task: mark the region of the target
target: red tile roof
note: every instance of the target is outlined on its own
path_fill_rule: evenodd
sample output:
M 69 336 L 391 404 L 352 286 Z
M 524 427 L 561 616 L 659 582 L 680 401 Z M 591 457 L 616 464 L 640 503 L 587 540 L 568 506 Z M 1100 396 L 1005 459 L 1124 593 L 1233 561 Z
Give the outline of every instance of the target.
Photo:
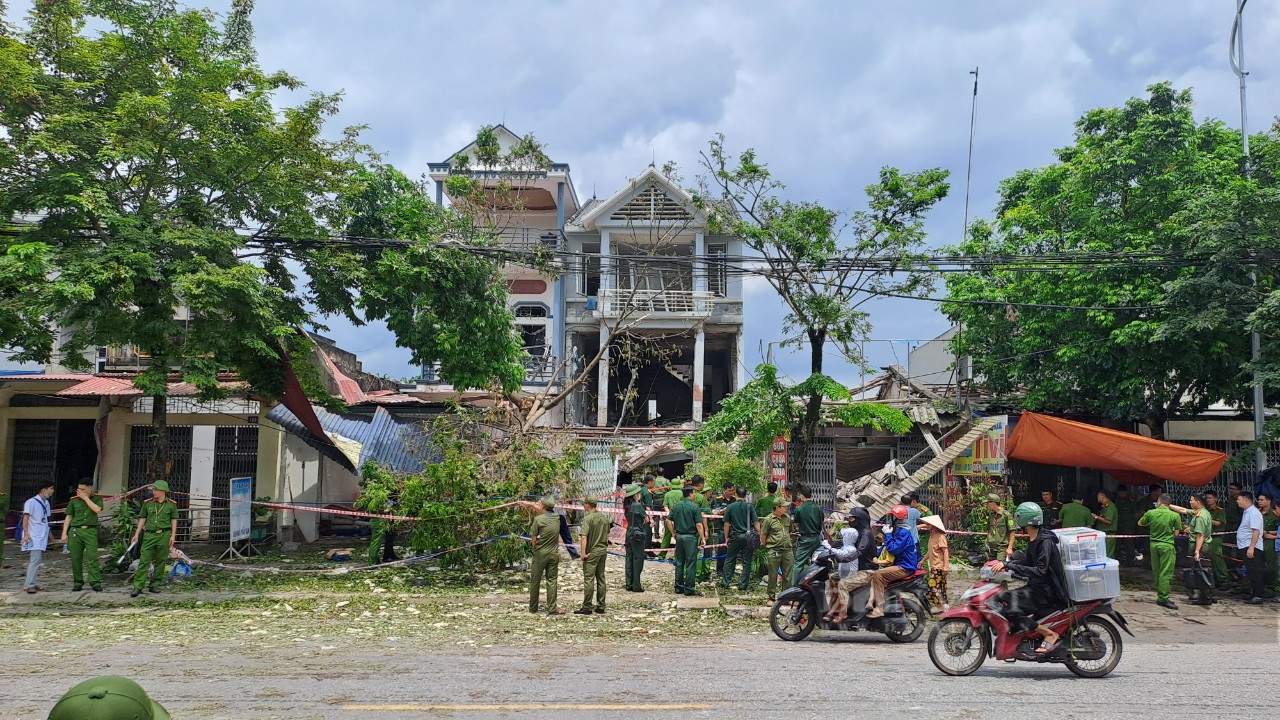
M 131 376 L 92 376 L 82 382 L 59 391 L 55 394 L 62 396 L 140 396 L 145 394 L 134 385 Z M 186 382 L 170 382 L 167 393 L 171 397 L 192 397 L 200 394 L 196 387 Z M 218 384 L 225 390 L 236 390 L 245 387 L 241 382 L 223 381 Z

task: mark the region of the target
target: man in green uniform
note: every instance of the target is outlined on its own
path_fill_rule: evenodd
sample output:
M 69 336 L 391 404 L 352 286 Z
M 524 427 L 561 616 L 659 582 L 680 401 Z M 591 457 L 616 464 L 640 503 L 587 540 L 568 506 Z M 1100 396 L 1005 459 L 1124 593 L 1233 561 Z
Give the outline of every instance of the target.
M 1169 508 L 1168 497 L 1162 495 L 1156 500 L 1157 507 L 1146 512 L 1138 521 L 1139 526 L 1147 529 L 1149 536 L 1149 549 L 1157 594 L 1157 605 L 1170 609 L 1176 610 L 1178 606 L 1169 599 L 1170 588 L 1175 566 L 1175 551 L 1174 538 L 1180 531 L 1183 525 L 1180 516 Z
M 1054 492 L 1050 490 L 1046 490 L 1041 492 L 1042 500 L 1039 504 L 1042 510 L 1044 523 L 1043 527 L 1051 529 L 1060 526 L 1060 513 L 1063 507 L 1062 503 L 1057 501 L 1054 496 Z
M 646 473 L 643 479 L 643 483 L 641 487 L 641 494 L 640 499 L 643 503 L 648 511 L 653 511 L 655 507 L 655 500 L 654 496 L 656 481 L 656 476 L 651 473 Z
M 574 614 L 586 615 L 594 613 L 605 614 L 606 591 L 607 585 L 605 576 L 609 532 L 612 522 L 606 514 L 598 511 L 598 499 L 593 496 L 587 496 L 582 501 L 586 513 L 581 522 L 581 554 L 584 576 L 584 591 L 582 607 Z
M 641 577 L 644 565 L 645 552 L 650 534 L 650 523 L 648 509 L 641 499 L 641 487 L 635 484 L 624 487 L 624 497 L 630 498 L 631 502 L 627 505 L 625 516 L 627 526 L 625 538 L 625 589 L 632 592 L 642 592 Z
M 1223 503 L 1225 511 L 1225 530 L 1229 532 L 1236 532 L 1243 520 L 1243 509 L 1239 507 L 1238 498 L 1242 490 L 1241 484 L 1232 482 L 1228 487 L 1226 503 Z M 1229 570 L 1233 568 L 1239 569 L 1245 559 L 1245 552 L 1236 547 L 1236 543 L 1231 541 L 1228 535 L 1228 542 L 1224 542 L 1219 548 L 1228 559 L 1227 566 Z M 1249 587 L 1248 581 L 1236 572 L 1237 580 L 1231 584 L 1234 589 L 1244 589 Z
M 778 486 L 776 482 L 769 482 L 767 486 L 768 490 L 767 494 L 757 499 L 754 504 L 757 516 L 762 522 L 772 514 L 774 501 L 778 498 L 777 492 Z M 762 544 L 755 554 L 753 561 L 753 577 L 764 578 L 766 570 L 768 551 Z
M 731 583 L 739 561 L 743 567 L 743 574 L 738 586 L 739 591 L 747 591 L 752 573 L 752 554 L 747 533 L 754 530 L 759 534 L 759 522 L 754 506 L 750 505 L 742 497 L 738 497 L 726 508 L 723 521 L 724 530 L 728 543 L 728 549 L 721 576 L 720 588 L 727 589 Z
M 711 511 L 714 515 L 708 522 L 710 544 L 721 546 L 726 544 L 722 513 L 736 498 L 736 489 L 733 483 L 727 481 L 722 488 L 721 494 L 711 499 Z M 717 576 L 722 574 L 727 551 L 727 547 L 714 547 L 712 554 L 715 558 L 715 572 Z
M 48 715 L 49 720 L 171 720 L 171 716 L 164 708 L 149 697 L 142 687 L 132 680 L 118 676 L 101 676 L 84 681 L 74 686 L 64 694 Z
M 1093 514 L 1084 503 L 1084 492 L 1073 493 L 1072 502 L 1063 505 L 1059 513 L 1062 528 L 1091 527 L 1094 521 Z
M 1184 508 L 1170 503 L 1169 508 L 1175 512 L 1185 516 L 1190 515 L 1189 529 L 1189 548 L 1195 567 L 1200 568 L 1202 560 L 1208 560 L 1213 547 L 1212 528 L 1212 517 L 1203 496 L 1193 494 L 1189 500 L 1190 508 Z M 1210 605 L 1214 602 L 1204 589 L 1193 589 L 1189 587 L 1191 605 Z
M 665 510 L 669 513 L 674 506 L 681 502 L 684 496 L 682 492 L 683 488 L 673 486 L 672 488 L 667 490 L 662 497 L 662 504 Z M 669 522 L 663 522 L 662 538 L 660 547 L 664 550 L 671 546 L 673 536 L 671 530 Z M 663 552 L 658 554 L 658 557 L 665 560 L 669 557 L 669 553 Z M 687 483 L 684 487 L 690 487 Z
M 694 475 L 692 483 L 694 493 L 691 499 L 703 513 L 703 529 L 704 545 L 711 542 L 712 533 L 708 516 L 710 512 L 711 504 L 705 489 L 705 479 L 700 475 Z M 713 553 L 713 549 L 704 547 L 701 551 L 701 558 L 697 564 L 697 582 L 704 582 L 710 578 L 710 558 Z
M 169 486 L 165 480 L 158 480 L 152 486 L 152 497 L 143 503 L 131 543 L 137 542 L 142 537 L 141 553 L 138 569 L 135 574 L 131 597 L 137 597 L 148 584 L 150 593 L 159 593 L 158 582 L 175 541 L 179 514 L 177 505 L 167 497 Z
M 789 504 L 782 498 L 775 498 L 773 511 L 766 518 L 761 525 L 761 543 L 767 555 L 766 573 L 768 584 L 768 598 L 771 603 L 776 598 L 779 570 L 785 573 L 794 565 L 795 556 L 793 544 L 790 534 L 791 519 L 788 514 Z
M 690 596 L 701 595 L 695 590 L 698 553 L 698 546 L 705 543 L 705 527 L 701 510 L 692 499 L 694 488 L 690 486 L 681 490 L 682 499 L 670 508 L 666 523 L 675 540 L 675 566 L 674 589 L 675 593 Z
M 813 555 L 821 545 L 823 522 L 822 510 L 810 498 L 810 489 L 806 486 L 802 485 L 795 489 L 795 495 L 802 503 L 795 508 L 793 518 L 795 527 L 799 535 L 799 539 L 794 560 L 790 585 L 798 584 L 801 575 L 807 567 Z
M 1218 536 L 1214 542 L 1204 545 L 1208 551 L 1207 556 L 1212 565 L 1216 588 L 1223 591 L 1230 583 L 1230 579 L 1223 550 L 1225 544 Z M 1211 533 L 1225 532 L 1226 527 L 1226 509 L 1220 505 L 1217 492 L 1209 489 L 1204 494 L 1206 510 L 1209 515 L 1212 524 Z
M 564 611 L 557 609 L 559 547 L 560 539 L 560 517 L 555 511 L 555 501 L 548 496 L 541 500 L 544 512 L 534 517 L 529 528 L 530 543 L 533 550 L 531 565 L 529 613 L 537 613 L 539 606 L 540 585 L 544 576 L 546 580 L 546 607 L 549 615 L 561 615 Z
M 94 592 L 102 591 L 100 561 L 98 555 L 98 515 L 101 511 L 102 498 L 94 494 L 91 478 L 84 478 L 79 481 L 75 495 L 68 504 L 62 530 L 61 542 L 69 546 L 74 591 L 82 591 L 84 582 L 84 564 L 88 565 L 88 581 Z
M 992 493 L 987 496 L 985 505 L 989 515 L 989 523 L 986 539 L 987 556 L 989 560 L 995 560 L 1006 561 L 1012 559 L 1014 540 L 1014 518 L 1002 507 L 1000 495 Z
M 1280 590 L 1277 586 L 1277 555 L 1275 547 L 1277 532 L 1280 528 L 1280 518 L 1275 513 L 1275 506 L 1274 501 L 1270 494 L 1263 492 L 1256 495 L 1256 505 L 1263 517 L 1263 543 L 1264 565 L 1266 572 L 1265 586 L 1267 593 L 1264 597 L 1269 597 L 1273 598 L 1280 594 Z
M 1118 533 L 1119 510 L 1106 491 L 1098 491 L 1097 498 L 1100 508 L 1098 513 L 1092 515 L 1094 528 L 1107 534 L 1106 551 L 1108 558 L 1116 558 L 1117 540 L 1111 536 Z

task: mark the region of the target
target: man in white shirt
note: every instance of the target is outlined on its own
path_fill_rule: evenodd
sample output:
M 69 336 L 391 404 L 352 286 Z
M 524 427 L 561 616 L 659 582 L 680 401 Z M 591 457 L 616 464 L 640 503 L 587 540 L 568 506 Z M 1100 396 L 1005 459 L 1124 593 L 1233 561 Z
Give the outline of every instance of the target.
M 54 483 L 46 481 L 41 483 L 37 494 L 26 501 L 24 507 L 22 541 L 21 549 L 30 553 L 24 589 L 28 594 L 34 594 L 40 590 L 37 584 L 37 577 L 49 539 L 49 520 L 51 513 L 50 499 L 54 493 Z
M 1264 527 L 1262 515 L 1254 503 L 1254 496 L 1251 492 L 1243 491 L 1235 498 L 1243 513 L 1236 537 L 1236 546 L 1239 552 L 1243 556 L 1245 568 L 1252 591 L 1252 597 L 1245 602 L 1254 605 L 1262 605 L 1266 579 L 1263 551 L 1263 537 Z

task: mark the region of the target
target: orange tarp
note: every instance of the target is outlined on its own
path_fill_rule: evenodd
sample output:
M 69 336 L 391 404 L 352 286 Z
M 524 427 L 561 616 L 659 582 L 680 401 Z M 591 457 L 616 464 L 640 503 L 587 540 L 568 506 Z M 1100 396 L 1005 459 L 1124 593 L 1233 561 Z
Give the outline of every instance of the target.
M 1139 435 L 1034 413 L 1026 412 L 1019 419 L 1008 442 L 1008 457 L 1037 463 L 1096 468 L 1107 472 L 1126 484 L 1141 484 L 1155 478 L 1196 487 L 1205 486 L 1215 479 L 1227 458 L 1224 453 L 1152 439 Z

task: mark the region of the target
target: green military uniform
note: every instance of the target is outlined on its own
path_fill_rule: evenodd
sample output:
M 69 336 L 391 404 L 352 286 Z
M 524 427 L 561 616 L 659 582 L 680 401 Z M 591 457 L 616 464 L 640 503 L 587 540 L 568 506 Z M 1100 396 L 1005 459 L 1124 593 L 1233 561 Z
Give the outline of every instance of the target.
M 794 545 L 790 536 L 791 518 L 785 515 L 778 517 L 771 513 L 761 524 L 761 533 L 765 540 L 764 549 L 767 555 L 766 574 L 768 582 L 768 597 L 776 598 L 779 570 L 786 572 L 793 567 L 795 559 Z
M 96 590 L 101 590 L 101 569 L 98 554 L 98 535 L 99 517 L 81 497 L 73 497 L 68 504 L 66 512 L 70 520 L 67 536 L 72 569 L 73 589 L 78 591 L 83 585 L 85 572 L 84 567 L 87 563 L 89 584 Z M 103 500 L 100 496 L 92 495 L 91 499 L 101 508 Z
M 529 535 L 533 540 L 533 554 L 531 566 L 529 612 L 538 612 L 540 586 L 544 576 L 546 581 L 546 607 L 548 612 L 555 612 L 557 608 L 559 547 L 560 537 L 560 517 L 554 510 L 549 510 L 534 517 L 529 528 Z
M 612 521 L 605 513 L 594 510 L 585 515 L 581 523 L 581 533 L 585 541 L 585 552 L 582 558 L 584 575 L 584 591 L 582 609 L 602 613 L 605 607 L 607 583 L 605 575 L 609 532 Z
M 711 502 L 704 493 L 695 492 L 692 499 L 704 514 L 705 540 L 706 544 L 712 544 L 713 532 L 710 522 L 706 515 L 711 512 Z M 710 559 L 713 553 L 712 548 L 704 548 L 701 553 L 701 558 L 698 563 L 697 578 L 699 582 L 707 580 L 710 576 Z
M 1037 504 L 1041 507 L 1043 519 L 1043 527 L 1051 529 L 1055 527 L 1056 521 L 1060 519 L 1060 514 L 1063 508 L 1063 504 L 1055 500 L 1054 502 L 1048 503 L 1041 502 Z
M 1002 507 L 998 507 L 989 519 L 989 525 L 986 538 L 986 546 L 989 559 L 1005 560 L 1005 556 L 1010 536 L 1014 530 L 1014 521 L 1011 515 Z
M 697 504 L 691 500 L 682 498 L 680 502 L 676 503 L 670 510 L 669 520 L 674 527 L 675 547 L 675 570 L 674 591 L 678 594 L 691 595 L 695 593 L 698 552 L 698 530 L 703 521 L 702 513 Z
M 1152 569 L 1154 574 L 1158 602 L 1168 602 L 1171 583 L 1175 567 L 1175 552 L 1174 537 L 1182 529 L 1182 521 L 1180 516 L 1166 506 L 1160 506 L 1145 513 L 1138 521 L 1139 525 L 1148 529 Z
M 723 526 L 722 517 L 716 517 L 709 520 L 710 544 L 719 545 L 726 545 L 726 540 Z M 710 501 L 711 509 L 713 513 L 718 511 L 722 513 L 730 504 L 730 501 L 721 494 Z M 717 547 L 713 553 L 716 557 L 715 570 L 717 575 L 721 574 L 728 548 Z
M 676 505 L 683 500 L 682 488 L 672 488 L 665 493 L 662 498 L 662 503 L 664 508 L 668 513 Z M 672 534 L 670 528 L 663 522 L 662 533 L 662 538 L 660 546 L 664 550 L 670 546 L 672 542 Z M 665 559 L 668 557 L 668 553 L 659 553 L 660 558 Z
M 1212 565 L 1216 586 L 1221 589 L 1229 583 L 1230 578 L 1223 549 L 1225 545 L 1221 537 L 1215 537 L 1208 556 Z M 1211 533 L 1225 532 L 1226 509 L 1221 506 L 1216 509 L 1208 510 L 1209 516 L 1212 522 Z M 1210 545 L 1206 543 L 1205 547 L 1210 549 Z
M 1106 552 L 1108 558 L 1116 558 L 1117 540 L 1112 535 L 1118 534 L 1119 522 L 1119 510 L 1114 502 L 1110 502 L 1099 509 L 1098 515 L 1103 519 L 1095 520 L 1092 527 L 1108 534 L 1106 542 Z
M 179 516 L 178 506 L 167 497 L 162 502 L 153 498 L 143 502 L 139 518 L 143 522 L 142 541 L 139 565 L 133 584 L 135 591 L 140 591 L 149 583 L 152 592 L 159 592 L 157 583 L 166 563 L 172 543 L 172 529 Z
M 775 499 L 779 499 L 776 494 L 769 494 L 756 500 L 754 504 L 757 516 L 762 521 L 772 514 Z M 766 569 L 768 552 L 766 548 L 760 547 L 754 555 L 753 564 L 753 577 L 764 578 Z
M 756 512 L 758 518 L 766 518 L 772 514 L 775 500 L 778 498 L 773 494 L 768 494 L 756 500 L 754 504 Z
M 1064 505 L 1058 515 L 1062 521 L 1061 528 L 1086 527 L 1090 527 L 1093 523 L 1092 512 L 1084 505 L 1078 502 L 1072 502 Z
M 1204 508 L 1200 508 L 1192 514 L 1189 531 L 1190 536 L 1189 550 L 1194 558 L 1195 552 L 1196 535 L 1201 534 L 1205 536 L 1201 551 L 1201 559 L 1207 558 L 1212 550 L 1214 543 L 1212 535 L 1213 528 L 1211 512 Z
M 625 547 L 626 547 L 625 570 L 625 584 L 627 591 L 642 592 L 641 578 L 650 528 L 650 523 L 647 509 L 642 500 L 637 499 L 628 506 L 626 514 L 627 528 Z
M 1276 540 L 1265 538 L 1266 533 L 1276 533 L 1280 527 L 1280 519 L 1270 508 L 1263 516 L 1263 523 L 1264 531 L 1263 546 L 1264 562 L 1266 574 L 1265 586 L 1271 597 L 1280 594 L 1280 589 L 1277 588 L 1277 555 L 1275 547 Z
M 794 525 L 799 534 L 799 540 L 793 562 L 791 585 L 797 585 L 801 575 L 807 567 L 813 555 L 821 545 L 821 536 L 823 520 L 822 510 L 811 500 L 807 500 L 794 510 Z
M 1237 499 L 1228 497 L 1225 506 L 1225 526 L 1222 530 L 1230 532 L 1233 536 L 1228 536 L 1228 542 L 1223 543 L 1219 549 L 1229 558 L 1241 560 L 1245 560 L 1245 550 L 1237 548 L 1235 542 L 1232 538 L 1242 522 L 1243 511 L 1238 505 Z M 1238 581 L 1248 587 L 1248 582 L 1240 576 L 1238 570 L 1241 564 L 1236 564 Z M 1229 563 L 1228 567 L 1233 567 Z
M 755 528 L 758 518 L 755 508 L 741 499 L 738 499 L 725 509 L 724 519 L 728 532 L 728 549 L 721 575 L 721 588 L 728 588 L 736 571 L 737 564 L 741 562 L 743 566 L 743 574 L 738 586 L 743 592 L 748 588 L 751 576 L 752 562 L 747 533 Z

